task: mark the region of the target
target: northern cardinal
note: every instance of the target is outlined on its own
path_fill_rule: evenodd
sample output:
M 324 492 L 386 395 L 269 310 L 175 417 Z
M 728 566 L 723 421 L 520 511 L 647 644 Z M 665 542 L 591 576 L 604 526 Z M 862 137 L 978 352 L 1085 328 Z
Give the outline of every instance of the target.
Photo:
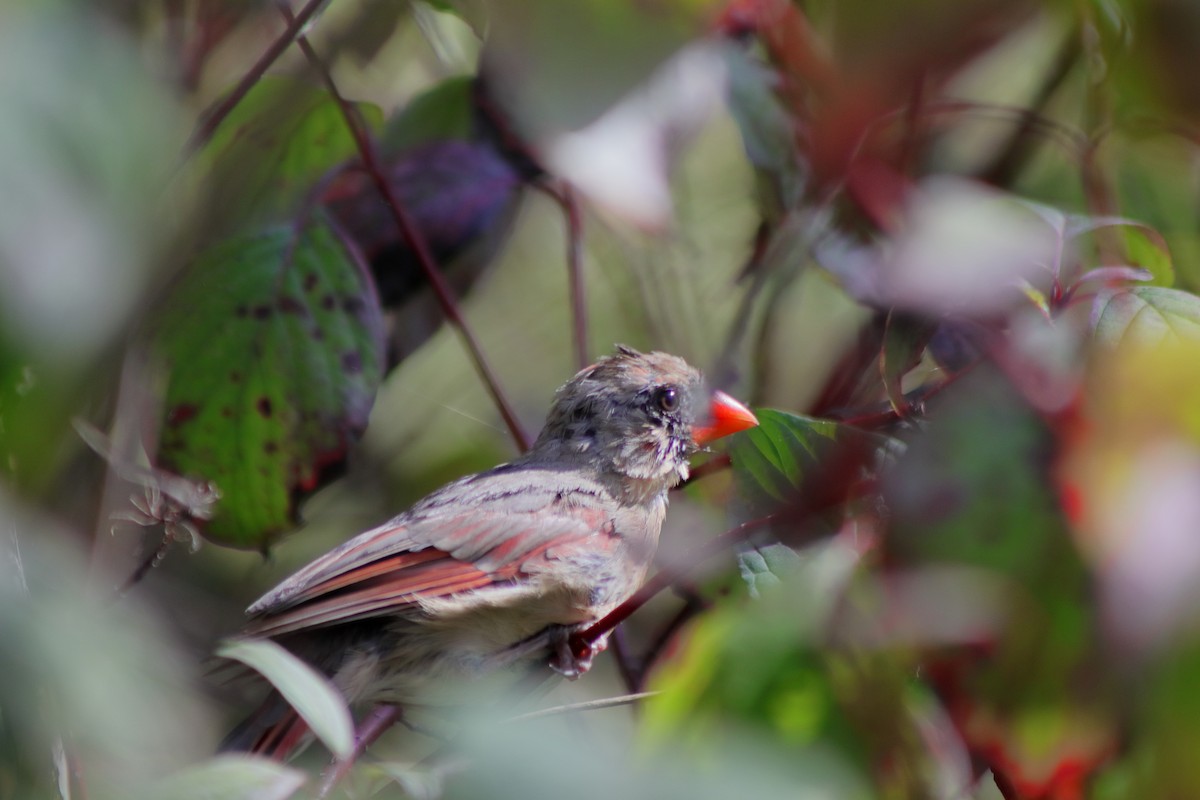
M 622 348 L 581 371 L 558 390 L 544 427 L 532 448 L 516 460 L 445 485 L 383 525 L 356 536 L 286 579 L 249 608 L 248 636 L 273 638 L 330 676 L 349 701 L 421 706 L 445 695 L 446 685 L 463 686 L 507 666 L 545 663 L 571 678 L 588 669 L 591 654 L 578 657 L 567 644 L 570 634 L 591 624 L 631 596 L 640 586 L 655 553 L 671 488 L 689 475 L 688 457 L 717 438 L 758 424 L 752 412 L 725 394 L 706 390 L 701 373 L 674 355 Z M 227 738 L 222 748 L 284 758 L 308 736 L 304 723 L 276 694 Z

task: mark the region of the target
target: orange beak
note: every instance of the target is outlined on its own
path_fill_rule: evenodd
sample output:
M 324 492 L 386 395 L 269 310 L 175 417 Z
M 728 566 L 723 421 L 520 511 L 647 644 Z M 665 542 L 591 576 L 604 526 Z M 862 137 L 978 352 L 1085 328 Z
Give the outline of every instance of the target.
M 706 424 L 693 426 L 692 436 L 695 443 L 702 446 L 712 441 L 748 428 L 756 427 L 759 423 L 754 414 L 746 407 L 728 395 L 720 391 L 715 391 L 711 397 L 708 417 Z

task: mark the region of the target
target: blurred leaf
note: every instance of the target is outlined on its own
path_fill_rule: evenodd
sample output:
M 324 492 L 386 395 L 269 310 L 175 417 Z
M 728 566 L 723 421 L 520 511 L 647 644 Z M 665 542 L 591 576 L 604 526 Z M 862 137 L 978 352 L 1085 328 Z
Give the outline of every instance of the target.
M 1174 267 L 1170 252 L 1164 239 L 1156 230 L 1143 225 L 1129 226 L 1124 229 L 1124 242 L 1130 264 L 1148 271 L 1152 282 L 1157 286 L 1170 287 L 1174 282 Z
M 1169 339 L 1182 340 L 1194 340 L 1200 337 L 1200 298 L 1182 291 L 1155 286 L 1139 286 L 1120 291 L 1102 293 L 1097 296 L 1093 310 L 1094 329 L 1097 338 L 1103 345 L 1114 346 L 1121 343 L 1150 344 Z
M 653 688 L 661 692 L 646 703 L 643 737 L 656 748 L 683 743 L 699 753 L 718 751 L 757 730 L 777 747 L 803 752 L 812 748 L 831 750 L 873 775 L 886 796 L 917 798 L 942 795 L 931 792 L 935 761 L 922 742 L 920 727 L 924 712 L 916 705 L 921 689 L 911 681 L 911 658 L 903 652 L 870 651 L 826 643 L 832 612 L 844 604 L 847 580 L 858 557 L 845 544 L 836 540 L 788 557 L 754 603 L 728 604 L 694 622 L 682 651 L 655 674 Z M 955 791 L 962 787 L 966 775 L 965 762 L 958 765 Z M 941 755 L 948 765 L 951 754 L 944 749 Z
M 224 121 L 204 150 L 213 170 L 211 203 L 218 222 L 218 231 L 223 231 L 222 224 L 243 231 L 257 222 L 285 220 L 298 212 L 317 180 L 341 162 L 357 153 L 357 147 L 335 99 L 325 89 L 284 78 L 266 78 L 258 83 Z M 383 117 L 377 107 L 367 104 L 354 104 L 368 130 L 379 128 Z
M 502 796 L 516 798 L 561 797 L 579 793 L 582 785 L 588 797 L 639 800 L 686 798 L 690 800 L 726 800 L 731 797 L 865 799 L 874 796 L 860 774 L 842 757 L 823 747 L 781 746 L 753 729 L 739 728 L 716 746 L 686 750 L 670 742 L 649 752 L 631 740 L 626 726 L 616 730 L 599 727 L 586 737 L 577 736 L 557 718 L 546 718 L 496 726 L 470 725 L 461 740 L 472 767 L 448 778 L 446 797 L 466 799 Z
M 79 532 L 64 529 L 53 519 L 18 506 L 0 490 L 0 677 L 0 794 L 16 798 L 53 797 L 50 755 L 55 742 L 63 736 L 87 784 L 88 797 L 106 800 L 139 797 L 148 780 L 206 756 L 212 745 L 213 718 L 196 690 L 200 681 L 193 654 L 186 654 L 163 621 L 134 596 L 119 603 L 108 602 L 107 582 L 87 573 L 86 555 L 75 548 Z
M 776 586 L 781 582 L 780 573 L 794 570 L 800 557 L 792 548 L 782 544 L 776 543 L 743 550 L 738 553 L 738 561 L 740 573 L 747 586 L 752 597 L 757 597 L 763 589 Z
M 895 519 L 886 545 L 896 556 L 911 560 L 960 563 L 995 569 L 1036 585 L 1063 536 L 1049 480 L 1041 471 L 1049 431 L 1012 387 L 994 373 L 980 368 L 931 401 L 927 425 L 907 436 L 907 451 L 884 473 L 883 496 Z
M 164 311 L 154 341 L 169 362 L 170 374 L 165 403 L 166 418 L 159 457 L 163 464 L 183 475 L 215 482 L 223 496 L 205 534 L 219 543 L 262 549 L 293 524 L 298 496 L 317 487 L 328 470 L 343 460 L 348 447 L 365 426 L 381 376 L 382 334 L 378 303 L 365 269 L 325 223 L 315 222 L 299 232 L 288 226 L 227 242 L 200 254 Z
M 186 132 L 181 105 L 144 65 L 136 42 L 85 6 L 76 16 L 50 11 L 52 4 L 35 4 L 40 11 L 6 7 L 0 13 L 0 218 L 0 336 L 25 359 L 78 368 L 91 364 L 95 353 L 110 343 L 139 301 L 161 247 L 175 234 L 179 213 L 187 210 L 187 180 L 169 181 Z
M 1111 710 L 1111 675 L 1102 662 L 1091 600 L 1090 578 L 1060 510 L 1052 471 L 1053 434 L 1000 373 L 980 366 L 930 403 L 928 424 L 909 435 L 906 453 L 884 475 L 883 498 L 891 512 L 891 528 L 885 539 L 885 561 L 893 570 L 934 567 L 971 567 L 996 577 L 1000 591 L 988 600 L 1004 622 L 994 630 L 979 630 L 982 640 L 950 649 L 939 641 L 926 658 L 927 672 L 974 754 L 1021 786 L 1021 797 L 1061 797 L 1089 775 L 1113 745 L 1117 725 Z M 947 610 L 979 603 L 965 581 L 958 595 L 942 592 Z M 941 627 L 939 619 L 924 622 L 930 632 Z
M 473 94 L 474 76 L 456 76 L 442 81 L 414 98 L 398 113 L 389 119 L 379 139 L 385 155 L 395 155 L 418 146 L 451 140 L 467 141 L 473 138 L 474 128 Z
M 1180 281 L 1180 287 L 1196 291 L 1200 274 L 1200 261 L 1197 257 L 1197 221 L 1200 210 L 1193 174 L 1180 166 L 1191 158 L 1195 146 L 1188 139 L 1164 131 L 1159 135 L 1147 135 L 1140 124 L 1131 123 L 1127 132 L 1118 131 L 1106 138 L 1107 143 L 1100 151 L 1104 169 L 1113 175 L 1117 202 L 1125 215 L 1141 221 L 1163 238 L 1168 246 L 1154 242 L 1138 242 L 1136 229 L 1127 230 L 1124 245 L 1132 263 L 1148 268 L 1156 275 L 1156 285 L 1171 286 Z M 1132 101 L 1139 106 L 1134 113 L 1144 119 L 1145 109 L 1132 94 L 1117 99 Z
M 492 16 L 482 65 L 498 98 L 525 139 L 537 143 L 550 136 L 584 127 L 655 70 L 668 56 L 701 31 L 707 15 L 714 5 L 713 0 L 669 0 L 649 6 L 628 0 L 585 0 L 571 4 L 570 28 L 584 35 L 572 35 L 565 29 L 562 6 L 554 0 L 524 0 L 506 5 L 505 13 Z
M 373 764 L 371 767 L 382 772 L 402 789 L 406 796 L 415 800 L 436 800 L 444 795 L 445 774 L 435 767 L 425 767 L 408 763 L 397 763 L 384 761 Z
M 1144 686 L 1144 695 L 1133 720 L 1133 751 L 1126 763 L 1122 791 L 1112 793 L 1111 797 L 1129 800 L 1145 797 L 1190 797 L 1200 795 L 1200 764 L 1195 756 L 1200 739 L 1195 722 L 1200 711 L 1200 683 L 1195 679 L 1200 670 L 1200 647 L 1193 636 L 1189 635 L 1178 641 L 1150 668 Z
M 271 760 L 246 756 L 222 755 L 179 772 L 158 784 L 146 798 L 170 798 L 174 800 L 287 800 L 307 781 L 304 773 Z
M 260 672 L 306 722 L 316 736 L 340 759 L 348 758 L 354 747 L 354 729 L 350 714 L 342 695 L 325 677 L 280 645 L 270 640 L 241 639 L 227 642 L 217 650 L 217 656 L 238 661 Z
M 807 177 L 807 171 L 797 147 L 793 121 L 776 94 L 778 75 L 765 65 L 753 59 L 745 50 L 731 47 L 724 52 L 729 76 L 728 101 L 729 109 L 737 124 L 748 159 L 756 169 L 760 191 L 759 202 L 763 219 L 777 223 L 786 211 L 797 207 L 803 195 Z
M 903 397 L 902 379 L 920 363 L 925 349 L 935 331 L 936 323 L 891 310 L 888 316 L 879 363 L 880 371 L 889 402 L 896 413 L 902 417 L 908 416 L 911 410 L 908 401 Z

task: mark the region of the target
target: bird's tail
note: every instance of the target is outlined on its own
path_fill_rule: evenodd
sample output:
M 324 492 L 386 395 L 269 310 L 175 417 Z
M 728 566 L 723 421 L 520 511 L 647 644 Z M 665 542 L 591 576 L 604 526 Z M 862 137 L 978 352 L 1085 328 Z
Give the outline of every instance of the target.
M 219 748 L 219 752 L 242 752 L 272 759 L 282 762 L 301 751 L 313 738 L 309 727 L 290 705 L 276 692 L 272 692 L 258 709 L 233 729 L 222 742 Z

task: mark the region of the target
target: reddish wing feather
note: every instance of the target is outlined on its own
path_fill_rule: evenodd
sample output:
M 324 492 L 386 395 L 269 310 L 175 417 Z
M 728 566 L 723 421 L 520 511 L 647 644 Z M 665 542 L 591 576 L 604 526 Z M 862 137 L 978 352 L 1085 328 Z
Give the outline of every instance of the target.
M 530 489 L 540 484 L 516 473 L 487 474 L 448 487 L 405 515 L 357 537 L 301 570 L 250 608 L 260 617 L 247 632 L 256 635 L 273 635 L 386 614 L 411 606 L 424 598 L 441 597 L 515 579 L 539 568 L 553 549 L 608 546 L 609 518 L 603 507 L 604 493 L 592 483 L 554 489 Z M 445 503 L 450 492 L 465 493 L 469 495 Z M 521 490 L 519 495 L 512 494 L 513 483 Z

